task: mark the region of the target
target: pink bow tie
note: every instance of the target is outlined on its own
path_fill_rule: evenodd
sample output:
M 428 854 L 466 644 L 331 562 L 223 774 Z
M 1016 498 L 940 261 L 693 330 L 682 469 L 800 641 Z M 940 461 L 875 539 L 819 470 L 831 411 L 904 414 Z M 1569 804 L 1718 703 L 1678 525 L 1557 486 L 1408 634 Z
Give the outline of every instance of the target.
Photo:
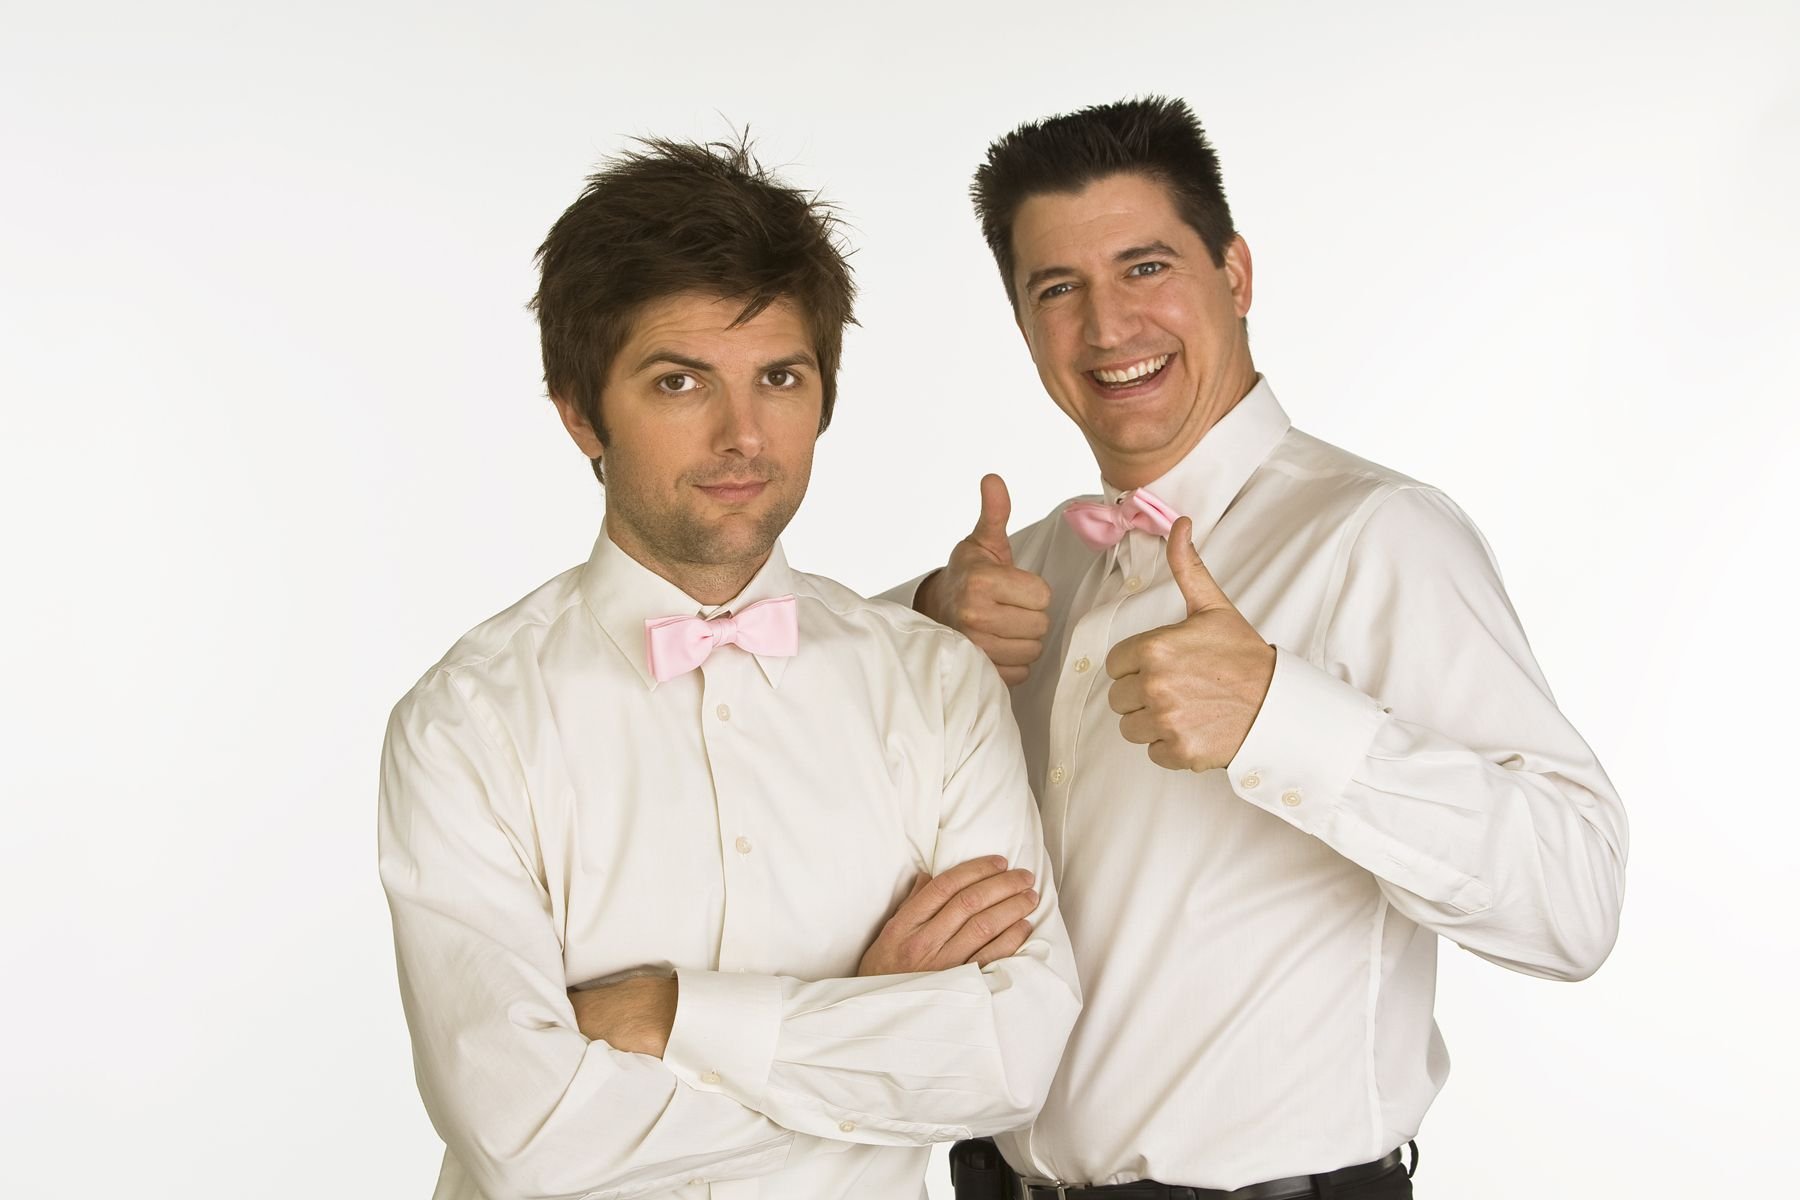
M 1070 504 L 1064 511 L 1064 519 L 1078 537 L 1092 550 L 1100 551 L 1117 545 L 1129 530 L 1136 529 L 1166 538 L 1179 515 L 1146 489 L 1140 488 L 1124 494 L 1117 503 L 1079 502 Z
M 754 602 L 732 615 L 722 615 L 708 620 L 694 615 L 646 619 L 646 655 L 652 675 L 659 683 L 680 675 L 702 665 L 716 648 L 735 644 L 752 653 L 785 658 L 797 654 L 798 638 L 795 597 L 789 595 Z

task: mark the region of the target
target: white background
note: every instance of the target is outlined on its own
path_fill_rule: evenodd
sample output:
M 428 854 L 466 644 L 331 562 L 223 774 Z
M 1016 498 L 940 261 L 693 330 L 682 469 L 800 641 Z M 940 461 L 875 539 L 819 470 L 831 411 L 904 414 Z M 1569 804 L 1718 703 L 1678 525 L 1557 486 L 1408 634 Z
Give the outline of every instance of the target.
M 938 560 L 975 519 L 977 476 L 1002 471 L 1022 522 L 1095 483 L 1084 445 L 1040 392 L 967 206 L 964 189 L 987 140 L 1022 120 L 1148 90 L 1187 96 L 1213 133 L 1256 268 L 1253 352 L 1302 428 L 1448 489 L 1485 529 L 1558 697 L 1620 784 L 1634 832 L 1623 936 L 1608 966 L 1576 987 L 1531 980 L 1447 949 L 1438 1009 L 1456 1067 L 1422 1134 L 1424 1197 L 1708 1195 L 1789 1178 L 1793 1129 L 1794 582 L 1800 325 L 1800 21 L 1792 4 L 1113 4 L 1018 5 L 576 4 L 6 4 L 0 34 L 0 393 L 4 398 L 3 775 L 0 1192 L 15 1197 L 426 1197 L 439 1150 L 414 1092 L 374 854 L 375 769 L 386 710 L 461 632 L 587 553 L 599 516 L 597 488 L 541 395 L 531 253 L 596 161 L 635 133 L 718 137 L 747 122 L 769 161 L 846 209 L 863 296 L 811 494 L 786 542 L 795 563 L 873 591 Z

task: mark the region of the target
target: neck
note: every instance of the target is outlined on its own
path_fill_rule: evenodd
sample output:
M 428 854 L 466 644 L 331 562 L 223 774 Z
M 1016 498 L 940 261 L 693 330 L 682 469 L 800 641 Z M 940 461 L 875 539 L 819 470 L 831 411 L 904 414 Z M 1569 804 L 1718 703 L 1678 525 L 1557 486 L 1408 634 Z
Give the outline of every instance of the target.
M 609 515 L 605 523 L 606 533 L 618 548 L 647 569 L 669 582 L 704 608 L 723 604 L 740 594 L 771 556 L 772 548 L 752 558 L 722 563 L 702 563 L 670 560 L 656 554 L 626 527 Z
M 1123 491 L 1145 486 L 1165 476 L 1187 457 L 1203 439 L 1256 385 L 1258 376 L 1246 350 L 1240 364 L 1221 374 L 1221 382 L 1210 397 L 1195 405 L 1192 419 L 1168 443 L 1139 455 L 1117 456 L 1102 453 L 1095 447 L 1097 461 L 1104 482 Z

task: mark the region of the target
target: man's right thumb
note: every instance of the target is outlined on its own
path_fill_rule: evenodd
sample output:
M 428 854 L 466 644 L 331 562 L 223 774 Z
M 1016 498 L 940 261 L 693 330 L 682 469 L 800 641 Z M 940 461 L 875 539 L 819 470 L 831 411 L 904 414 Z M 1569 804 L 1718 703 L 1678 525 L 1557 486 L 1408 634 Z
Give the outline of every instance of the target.
M 971 536 L 972 540 L 1009 566 L 1012 560 L 1006 529 L 1010 516 L 1010 498 L 1005 482 L 999 475 L 990 473 L 984 476 L 980 482 L 981 500 L 981 513 Z

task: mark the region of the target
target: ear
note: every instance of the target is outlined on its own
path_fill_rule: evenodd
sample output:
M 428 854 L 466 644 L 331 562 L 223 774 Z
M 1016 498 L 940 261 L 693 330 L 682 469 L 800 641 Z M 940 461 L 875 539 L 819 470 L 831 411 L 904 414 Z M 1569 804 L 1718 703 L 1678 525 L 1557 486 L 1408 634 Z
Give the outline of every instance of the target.
M 564 426 L 572 439 L 586 457 L 591 460 L 603 457 L 603 444 L 593 426 L 575 403 L 563 396 L 552 394 L 552 398 Z
M 1236 315 L 1240 318 L 1246 317 L 1251 307 L 1253 290 L 1253 272 L 1251 255 L 1247 242 L 1238 234 L 1226 249 L 1224 268 L 1234 301 Z

